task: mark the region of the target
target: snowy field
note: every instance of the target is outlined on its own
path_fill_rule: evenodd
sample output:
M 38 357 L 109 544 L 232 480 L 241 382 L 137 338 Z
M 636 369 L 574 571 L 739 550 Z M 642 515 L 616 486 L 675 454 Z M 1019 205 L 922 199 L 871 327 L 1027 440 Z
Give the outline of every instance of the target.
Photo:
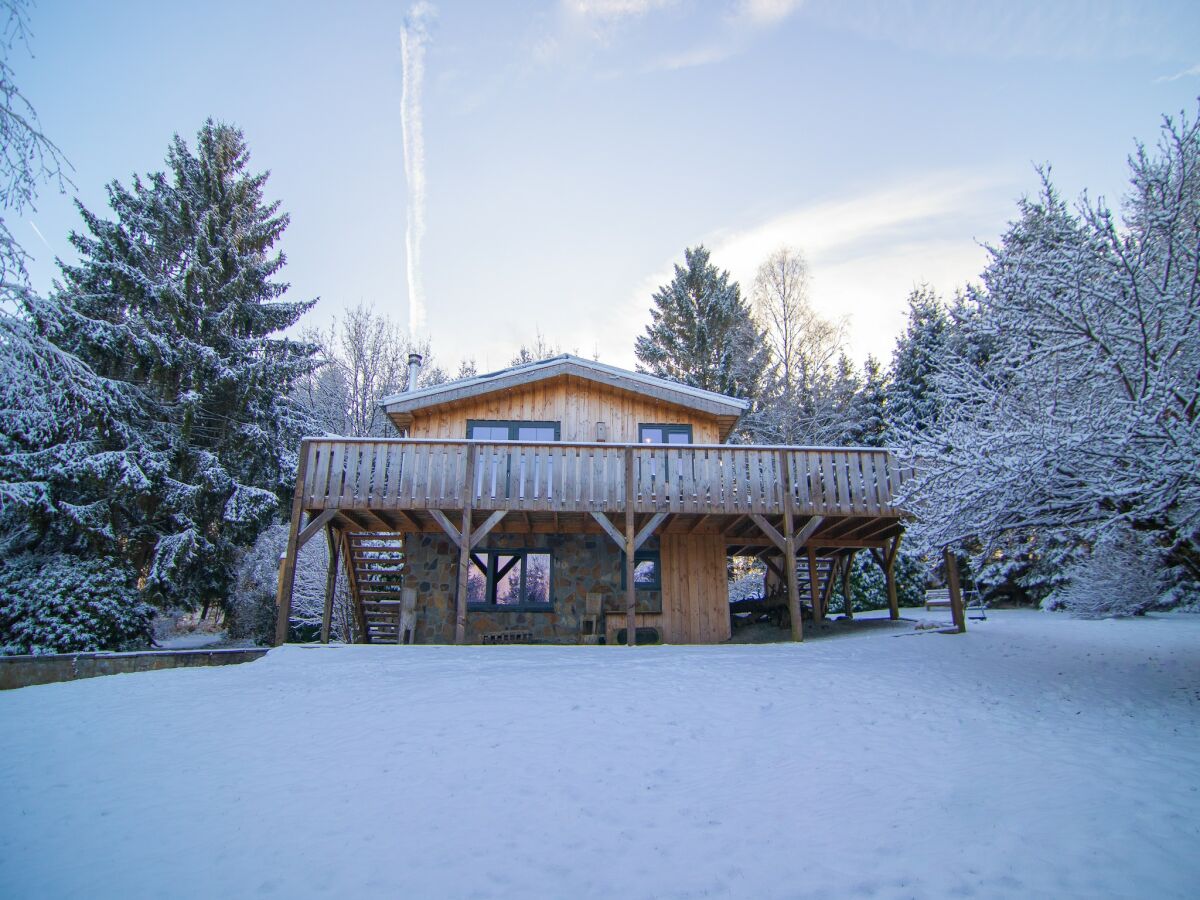
M 246 665 L 125 675 L 4 692 L 0 699 L 0 897 L 466 897 L 470 896 L 633 897 L 1196 897 L 1200 886 L 1200 615 L 1092 622 L 1033 612 L 996 612 L 964 637 L 874 629 L 855 639 L 772 645 L 677 648 L 423 647 L 287 647 Z

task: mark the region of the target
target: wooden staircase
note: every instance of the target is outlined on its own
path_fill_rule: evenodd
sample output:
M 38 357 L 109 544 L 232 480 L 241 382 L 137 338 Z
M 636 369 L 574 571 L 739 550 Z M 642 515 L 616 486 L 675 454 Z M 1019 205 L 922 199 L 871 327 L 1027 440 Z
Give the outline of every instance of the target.
M 842 565 L 849 563 L 845 556 L 820 556 L 816 558 L 817 585 L 822 607 L 822 617 L 828 616 L 831 605 L 840 604 L 840 599 L 834 600 L 834 594 L 840 592 Z M 807 605 L 812 604 L 808 560 L 802 553 L 797 562 L 798 585 L 801 603 Z
M 360 532 L 346 534 L 344 548 L 347 574 L 361 641 L 368 643 L 402 643 L 405 636 L 411 642 L 411 635 L 401 635 L 403 573 L 405 568 L 402 536 L 387 532 Z

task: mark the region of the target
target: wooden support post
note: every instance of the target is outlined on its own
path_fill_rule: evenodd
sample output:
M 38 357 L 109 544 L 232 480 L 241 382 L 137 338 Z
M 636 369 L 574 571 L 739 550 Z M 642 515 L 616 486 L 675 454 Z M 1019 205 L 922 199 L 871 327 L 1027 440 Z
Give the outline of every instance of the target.
M 788 594 L 788 605 L 792 640 L 799 642 L 803 640 L 803 626 L 798 588 L 797 551 L 792 506 L 792 492 L 785 453 L 780 451 L 780 471 L 784 472 L 783 523 L 784 532 L 783 539 L 784 573 Z
M 339 556 L 339 550 L 337 534 L 334 528 L 331 526 L 326 528 L 326 534 L 328 553 L 329 558 L 322 620 L 321 639 L 321 644 L 328 644 L 330 639 L 333 605 Z
M 635 560 L 636 543 L 634 499 L 634 460 L 632 447 L 626 447 L 625 454 L 625 564 L 626 598 L 627 644 L 631 647 L 636 646 L 636 605 Z
M 455 629 L 455 644 L 462 644 L 466 643 L 467 597 L 471 549 L 471 521 L 473 493 L 475 452 L 473 446 L 468 445 L 463 488 L 461 494 L 463 498 L 463 509 L 461 522 L 457 587 Z
M 824 612 L 822 608 L 820 587 L 818 581 L 817 561 L 815 549 L 809 546 L 807 553 L 811 603 L 813 607 L 814 623 L 818 623 L 824 620 Z
M 886 551 L 885 562 L 885 574 L 890 616 L 891 620 L 898 620 L 900 616 L 899 611 L 897 589 L 895 577 L 895 562 L 898 555 L 901 537 L 896 536 Z
M 966 621 L 962 598 L 961 588 L 956 556 L 950 547 L 945 547 L 944 556 L 947 584 L 949 589 L 951 610 L 955 627 L 959 633 L 964 633 L 966 629 Z
M 828 616 L 833 594 L 834 585 L 839 576 L 840 568 L 840 557 L 833 557 L 828 570 L 826 583 L 822 592 L 822 610 L 823 616 Z
M 296 484 L 294 491 L 287 548 L 280 568 L 277 590 L 277 617 L 274 646 L 279 646 L 286 642 L 288 634 L 300 528 L 300 520 L 303 514 L 304 489 L 309 455 L 309 440 L 302 440 L 300 448 Z
M 856 556 L 856 551 L 851 551 L 845 558 L 842 576 L 842 589 L 845 614 L 849 619 L 853 619 L 853 604 L 851 592 L 851 579 L 854 561 Z
M 346 570 L 347 580 L 350 587 L 352 611 L 355 624 L 358 629 L 361 643 L 371 643 L 369 629 L 367 624 L 359 585 L 354 564 L 353 549 L 350 536 L 348 531 L 342 531 L 342 557 L 346 562 Z

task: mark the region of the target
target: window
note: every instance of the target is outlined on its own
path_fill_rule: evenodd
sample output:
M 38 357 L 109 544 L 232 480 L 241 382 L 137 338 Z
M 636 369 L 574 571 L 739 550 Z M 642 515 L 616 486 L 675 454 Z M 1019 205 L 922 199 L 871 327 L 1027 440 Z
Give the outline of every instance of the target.
M 639 424 L 639 442 L 646 444 L 668 444 L 679 445 L 692 443 L 692 426 L 687 424 Z
M 554 442 L 560 440 L 560 423 L 553 421 L 501 421 L 469 420 L 467 424 L 467 436 L 468 440 L 489 441 L 507 441 Z
M 639 443 L 647 444 L 687 445 L 692 443 L 692 426 L 687 424 L 639 424 Z M 669 480 L 671 475 L 671 468 L 669 464 L 661 475 L 657 470 L 657 461 L 651 458 L 648 462 L 648 469 L 645 473 L 651 482 L 660 479 Z
M 495 549 L 471 554 L 471 565 L 468 572 L 467 603 L 471 607 L 508 608 L 550 607 L 551 603 L 551 554 L 545 550 L 529 550 Z
M 634 580 L 635 590 L 657 591 L 661 589 L 660 560 L 660 554 L 658 550 L 635 551 L 634 562 Z M 621 589 L 625 590 L 626 582 L 625 556 L 623 552 L 620 556 L 621 562 Z
M 474 488 L 477 494 L 494 499 L 510 499 L 529 496 L 550 496 L 553 490 L 555 462 L 553 456 L 543 461 L 535 451 L 530 451 L 534 458 L 528 460 L 526 452 L 518 448 L 497 448 L 487 452 L 480 450 L 477 457 Z M 467 436 L 469 440 L 493 442 L 523 441 L 539 443 L 557 442 L 560 438 L 560 423 L 555 421 L 505 421 L 467 420 Z M 512 458 L 515 454 L 519 459 L 518 467 L 514 468 Z

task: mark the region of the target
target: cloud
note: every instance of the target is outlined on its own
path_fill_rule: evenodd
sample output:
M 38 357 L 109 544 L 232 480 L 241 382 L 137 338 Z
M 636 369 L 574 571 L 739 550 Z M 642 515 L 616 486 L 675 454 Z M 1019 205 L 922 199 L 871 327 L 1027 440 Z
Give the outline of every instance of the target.
M 988 258 L 979 241 L 996 239 L 1012 211 L 1016 185 L 985 172 L 943 171 L 909 178 L 894 186 L 842 199 L 821 201 L 775 215 L 745 227 L 711 232 L 700 241 L 710 249 L 714 265 L 728 271 L 747 294 L 759 264 L 774 250 L 784 245 L 801 248 L 810 266 L 813 304 L 826 318 L 849 318 L 849 352 L 859 362 L 869 353 L 888 360 L 896 336 L 904 325 L 904 300 L 913 287 L 926 281 L 945 294 L 979 276 Z M 683 253 L 637 283 L 625 307 L 629 315 L 618 317 L 627 330 L 629 319 L 643 320 L 652 293 L 669 280 Z
M 401 106 L 401 120 L 407 193 L 406 270 L 409 310 L 409 333 L 415 335 L 424 330 L 426 316 L 421 266 L 421 255 L 425 229 L 425 165 L 423 131 L 422 89 L 424 74 L 424 56 L 430 39 L 429 26 L 437 13 L 431 3 L 421 0 L 411 7 L 401 30 L 401 55 L 403 79 Z
M 1187 69 L 1178 72 L 1172 75 L 1166 76 L 1161 76 L 1155 79 L 1155 83 L 1172 82 L 1188 77 L 1200 76 L 1200 64 L 1196 64 Z
M 738 5 L 735 11 L 735 17 L 747 23 L 758 27 L 773 26 L 783 21 L 801 6 L 802 0 L 743 0 Z
M 651 11 L 674 5 L 677 0 L 563 0 L 562 6 L 567 13 L 584 18 L 603 20 L 615 20 L 642 16 Z

